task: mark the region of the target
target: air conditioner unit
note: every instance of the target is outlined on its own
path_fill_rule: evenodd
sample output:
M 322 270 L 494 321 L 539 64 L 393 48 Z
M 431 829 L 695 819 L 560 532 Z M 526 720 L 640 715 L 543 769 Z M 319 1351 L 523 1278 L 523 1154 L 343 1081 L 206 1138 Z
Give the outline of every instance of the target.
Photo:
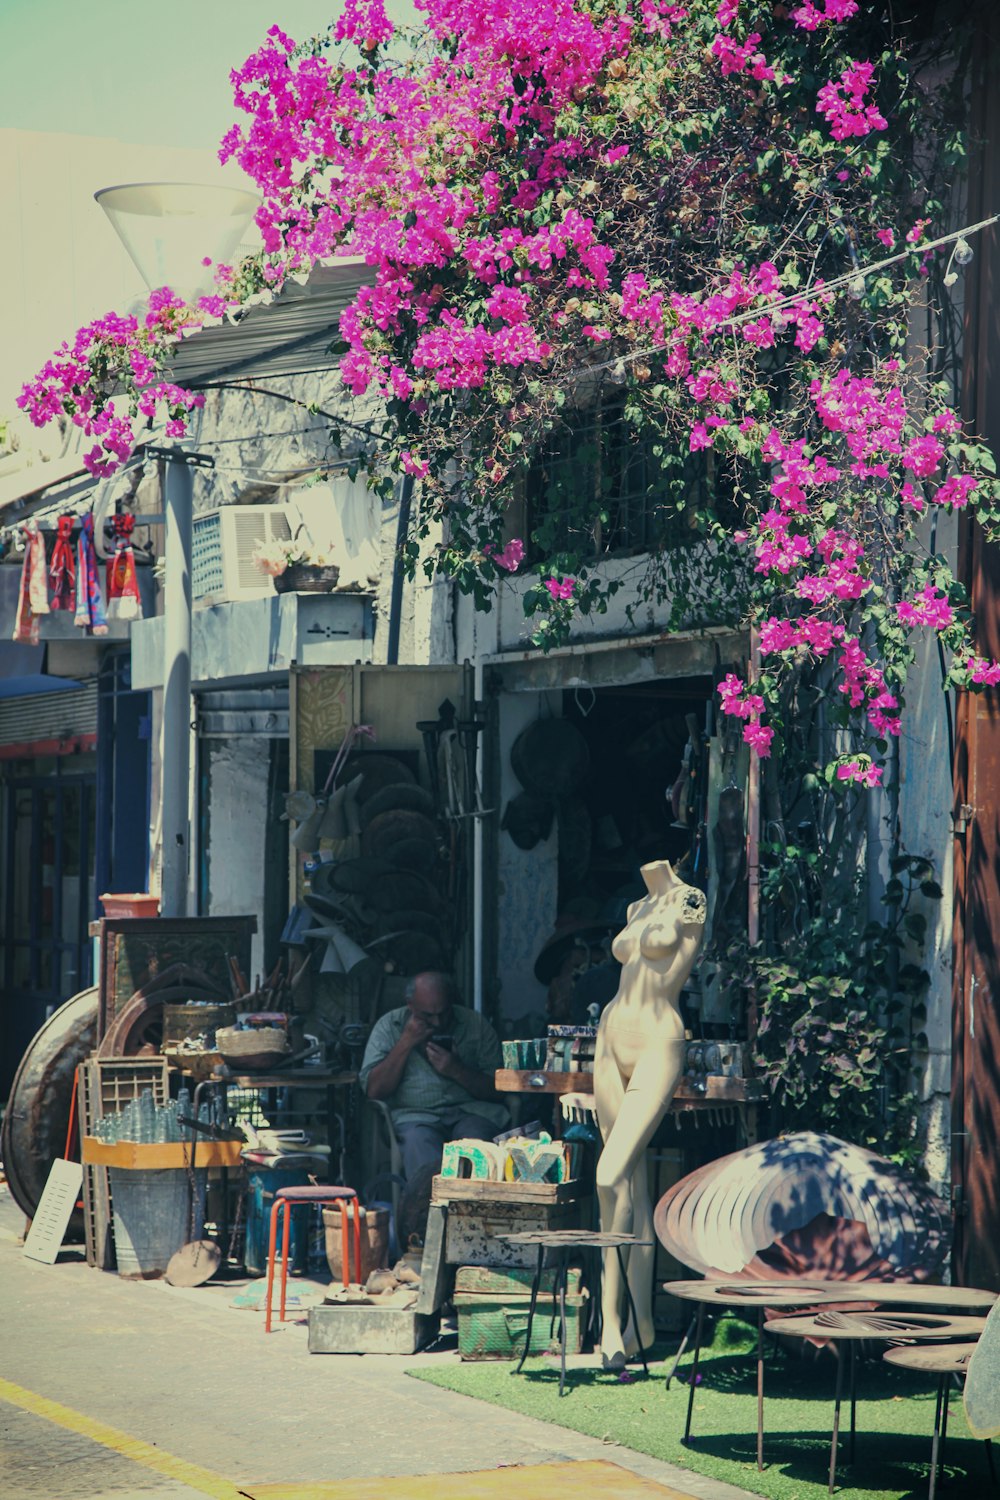
M 192 597 L 204 603 L 232 602 L 269 596 L 274 592 L 272 579 L 258 570 L 252 560 L 257 543 L 289 540 L 299 523 L 298 515 L 289 507 L 277 505 L 230 505 L 194 517 L 192 541 Z

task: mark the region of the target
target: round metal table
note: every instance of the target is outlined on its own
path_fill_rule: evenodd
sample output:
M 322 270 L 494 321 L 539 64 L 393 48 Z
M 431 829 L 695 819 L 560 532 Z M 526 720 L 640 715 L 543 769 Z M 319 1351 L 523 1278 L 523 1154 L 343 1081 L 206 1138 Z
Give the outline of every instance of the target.
M 946 1438 L 951 1377 L 956 1374 L 964 1378 L 975 1343 L 935 1343 L 921 1346 L 904 1346 L 886 1350 L 882 1358 L 888 1363 L 911 1370 L 936 1374 L 938 1378 L 931 1458 L 928 1500 L 935 1499 L 939 1469 L 943 1461 Z M 985 1443 L 991 1478 L 996 1483 L 996 1475 L 991 1442 L 988 1438 Z
M 627 1304 L 634 1328 L 638 1330 L 638 1318 L 627 1277 L 627 1270 L 622 1253 L 624 1248 L 653 1244 L 648 1240 L 640 1240 L 630 1234 L 607 1231 L 589 1231 L 581 1229 L 533 1230 L 499 1234 L 497 1238 L 511 1244 L 537 1246 L 537 1262 L 531 1289 L 524 1349 L 513 1374 L 520 1373 L 530 1349 L 531 1332 L 543 1270 L 546 1249 L 557 1251 L 557 1263 L 553 1298 L 558 1297 L 560 1320 L 560 1340 L 561 1360 L 559 1395 L 565 1392 L 567 1326 L 565 1305 L 567 1272 L 571 1251 L 588 1249 L 614 1249 L 618 1258 Z M 639 1348 L 645 1376 L 649 1375 L 646 1351 Z
M 767 1320 L 765 1330 L 777 1335 L 848 1342 L 850 1350 L 851 1376 L 850 1400 L 851 1404 L 850 1461 L 854 1458 L 855 1435 L 855 1351 L 858 1343 L 865 1341 L 902 1342 L 931 1341 L 944 1343 L 962 1339 L 976 1340 L 986 1324 L 986 1318 L 964 1315 L 952 1316 L 942 1313 L 895 1311 L 886 1312 L 853 1310 L 842 1313 L 828 1308 L 824 1311 Z M 828 1488 L 830 1495 L 834 1491 L 839 1438 L 844 1362 L 838 1350 L 834 1421 L 831 1444 Z
M 669 1294 L 698 1304 L 693 1363 L 689 1375 L 689 1392 L 683 1442 L 689 1443 L 695 1390 L 703 1333 L 705 1306 L 732 1308 L 753 1308 L 757 1315 L 757 1468 L 763 1470 L 764 1360 L 763 1343 L 765 1309 L 792 1308 L 826 1304 L 839 1299 L 833 1293 L 812 1284 L 803 1289 L 797 1284 L 761 1283 L 732 1279 L 715 1281 L 694 1280 L 663 1283 Z M 690 1328 L 682 1341 L 667 1378 L 668 1389 L 689 1338 Z

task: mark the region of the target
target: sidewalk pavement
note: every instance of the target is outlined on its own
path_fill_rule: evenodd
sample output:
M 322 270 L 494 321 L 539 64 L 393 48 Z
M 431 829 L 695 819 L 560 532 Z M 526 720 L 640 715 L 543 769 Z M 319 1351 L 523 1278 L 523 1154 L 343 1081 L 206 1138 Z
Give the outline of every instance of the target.
M 69 1247 L 52 1267 L 24 1258 L 19 1244 L 24 1220 L 4 1188 L 0 1187 L 0 1490 L 5 1500 L 221 1500 L 321 1500 L 350 1500 L 373 1492 L 369 1486 L 333 1483 L 377 1476 L 457 1475 L 509 1466 L 577 1465 L 543 1470 L 521 1491 L 507 1468 L 504 1493 L 513 1500 L 555 1493 L 571 1480 L 579 1499 L 656 1496 L 664 1485 L 667 1500 L 751 1500 L 745 1492 L 637 1453 L 413 1380 L 404 1370 L 457 1359 L 454 1353 L 395 1356 L 309 1356 L 304 1323 L 289 1322 L 265 1337 L 262 1313 L 230 1307 L 238 1283 L 182 1291 L 159 1281 L 133 1282 L 86 1267 L 81 1248 Z M 468 1500 L 497 1493 L 494 1474 L 439 1483 L 383 1482 L 379 1491 L 388 1500 Z

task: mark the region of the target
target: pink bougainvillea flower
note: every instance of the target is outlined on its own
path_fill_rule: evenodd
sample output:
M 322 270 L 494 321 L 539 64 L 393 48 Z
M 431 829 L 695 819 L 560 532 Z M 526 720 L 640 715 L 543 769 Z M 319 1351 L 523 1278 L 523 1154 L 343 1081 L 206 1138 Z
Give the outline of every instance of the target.
M 836 775 L 838 780 L 854 782 L 869 788 L 875 787 L 881 784 L 884 769 L 865 758 L 843 762 L 837 768 Z
M 571 599 L 575 593 L 576 581 L 573 577 L 565 577 L 560 579 L 550 578 L 545 581 L 545 587 L 554 601 L 562 601 Z
M 497 566 L 509 572 L 515 572 L 524 559 L 526 550 L 523 540 L 519 538 L 512 538 L 499 553 L 489 549 L 489 554 Z

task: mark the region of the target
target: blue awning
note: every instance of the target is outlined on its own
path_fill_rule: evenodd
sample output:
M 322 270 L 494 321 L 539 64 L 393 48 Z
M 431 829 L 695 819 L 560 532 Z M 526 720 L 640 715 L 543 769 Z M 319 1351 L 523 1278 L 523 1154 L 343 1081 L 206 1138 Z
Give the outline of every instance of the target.
M 75 679 L 36 674 L 27 676 L 0 677 L 0 700 L 77 690 L 84 685 Z

